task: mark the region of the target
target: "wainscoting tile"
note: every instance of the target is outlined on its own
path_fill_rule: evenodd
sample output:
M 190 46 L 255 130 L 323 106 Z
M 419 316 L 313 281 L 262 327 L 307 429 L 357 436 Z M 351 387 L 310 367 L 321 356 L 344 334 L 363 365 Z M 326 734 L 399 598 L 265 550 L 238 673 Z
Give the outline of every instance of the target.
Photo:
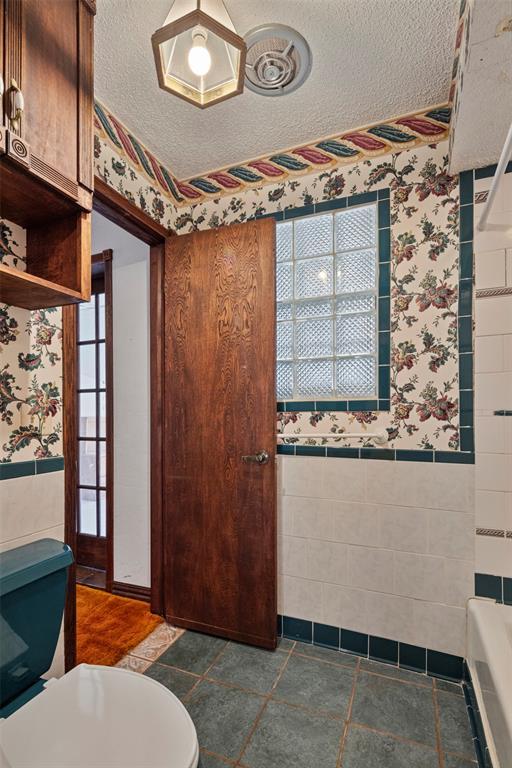
M 367 592 L 349 587 L 323 583 L 322 587 L 323 621 L 328 624 L 343 627 L 350 627 L 359 632 L 368 633 L 366 602 Z
M 310 539 L 307 543 L 307 576 L 312 579 L 335 584 L 347 584 L 347 545 L 342 543 L 327 541 L 322 541 L 315 539 Z
M 291 533 L 296 536 L 308 538 L 316 538 L 324 540 L 329 540 L 333 539 L 333 502 L 325 499 L 315 499 L 293 496 L 283 496 L 283 506 L 287 510 L 291 517 Z
M 320 486 L 318 495 L 323 498 L 345 501 L 364 501 L 364 483 L 365 471 L 364 462 L 334 458 L 327 458 L 321 462 L 321 467 L 315 464 L 316 476 L 320 478 Z
M 348 546 L 348 582 L 350 586 L 389 593 L 393 593 L 393 552 L 388 550 L 355 546 Z
M 429 516 L 428 550 L 430 554 L 469 560 L 474 560 L 474 517 L 463 512 L 440 510 L 431 510 Z
M 435 602 L 446 602 L 447 585 L 444 570 L 444 558 L 404 552 L 395 552 L 395 574 L 394 591 L 397 595 Z
M 378 523 L 380 527 L 380 546 L 390 549 L 410 552 L 427 553 L 428 521 L 429 514 L 427 510 L 409 507 L 378 505 Z
M 337 541 L 349 544 L 355 544 L 375 547 L 379 546 L 382 533 L 379 523 L 379 506 L 372 504 L 357 502 L 332 502 L 333 526 L 333 538 Z

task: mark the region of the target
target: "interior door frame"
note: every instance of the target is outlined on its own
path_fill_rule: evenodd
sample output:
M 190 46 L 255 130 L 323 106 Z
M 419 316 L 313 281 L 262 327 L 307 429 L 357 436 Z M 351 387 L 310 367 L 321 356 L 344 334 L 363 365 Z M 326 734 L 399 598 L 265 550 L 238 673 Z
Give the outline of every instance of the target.
M 102 281 L 105 295 L 105 331 L 106 427 L 105 433 L 106 441 L 106 539 L 104 547 L 99 544 L 97 535 L 76 533 L 76 540 L 75 559 L 78 565 L 80 552 L 98 558 L 100 552 L 105 563 L 106 585 L 106 591 L 112 592 L 113 584 L 113 543 L 114 527 L 113 504 L 114 500 L 113 485 L 113 457 L 114 453 L 113 436 L 113 372 L 112 325 L 113 321 L 112 312 L 112 250 L 108 249 L 91 256 L 91 265 L 93 293 L 97 293 L 98 281 Z M 78 406 L 79 395 L 75 400 L 77 424 L 79 419 Z M 78 304 L 72 307 L 76 317 L 78 310 Z M 79 390 L 79 382 L 75 380 L 75 391 Z M 74 501 L 78 510 L 78 497 Z M 80 435 L 77 433 L 77 441 L 80 442 Z M 77 476 L 76 481 L 77 488 L 79 485 Z M 77 346 L 79 342 L 77 337 Z
M 163 266 L 165 241 L 172 233 L 155 221 L 107 184 L 99 177 L 95 175 L 94 184 L 93 209 L 150 246 L 150 396 L 151 402 L 150 425 L 151 434 L 150 511 L 150 546 L 151 580 L 150 595 L 136 587 L 130 596 L 150 600 L 151 611 L 163 616 L 163 500 L 162 496 L 163 458 L 163 435 L 162 431 L 163 409 Z M 77 357 L 77 306 L 69 305 L 63 308 L 63 431 L 65 474 L 65 541 L 75 553 L 77 541 L 76 519 L 78 458 Z M 69 570 L 64 623 L 65 668 L 67 672 L 76 665 L 76 563 Z M 110 587 L 115 588 L 115 581 Z

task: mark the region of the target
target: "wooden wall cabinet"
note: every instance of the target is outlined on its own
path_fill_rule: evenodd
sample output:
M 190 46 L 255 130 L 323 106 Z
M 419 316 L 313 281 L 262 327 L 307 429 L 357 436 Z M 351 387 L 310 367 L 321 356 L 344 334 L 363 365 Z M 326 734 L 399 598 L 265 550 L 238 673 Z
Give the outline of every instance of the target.
M 1 71 L 4 87 L 0 133 L 0 216 L 27 228 L 27 285 L 18 298 L 15 283 L 23 278 L 0 264 L 0 301 L 35 308 L 90 299 L 90 212 L 92 208 L 93 178 L 93 30 L 95 0 L 0 0 Z M 45 294 L 34 287 L 34 279 L 54 285 Z M 15 114 L 15 103 L 22 93 L 23 110 Z

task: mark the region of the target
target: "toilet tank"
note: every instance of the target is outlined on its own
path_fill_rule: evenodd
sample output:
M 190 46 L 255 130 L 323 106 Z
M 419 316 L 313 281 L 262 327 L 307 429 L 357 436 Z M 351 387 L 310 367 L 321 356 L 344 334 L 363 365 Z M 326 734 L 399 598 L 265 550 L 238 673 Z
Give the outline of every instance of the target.
M 0 553 L 0 709 L 36 683 L 51 665 L 60 633 L 66 595 L 67 569 L 74 560 L 69 546 L 53 539 L 42 539 L 35 542 Z

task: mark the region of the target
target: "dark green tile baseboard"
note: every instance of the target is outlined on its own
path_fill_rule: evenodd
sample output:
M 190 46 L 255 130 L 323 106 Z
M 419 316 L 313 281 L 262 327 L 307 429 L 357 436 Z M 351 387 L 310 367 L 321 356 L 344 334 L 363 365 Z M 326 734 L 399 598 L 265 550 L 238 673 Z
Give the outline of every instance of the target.
M 493 599 L 500 603 L 504 603 L 508 605 L 512 605 L 512 578 L 505 577 L 489 574 L 475 573 L 475 596 Z
M 464 659 L 458 656 L 428 649 L 384 638 L 292 617 L 277 615 L 277 634 L 282 637 L 357 655 L 435 677 L 460 682 L 464 675 Z
M 52 472 L 64 470 L 64 457 L 50 457 L 52 458 L 24 461 L 0 463 L 0 480 L 4 480 L 37 475 Z
M 464 676 L 463 691 L 473 739 L 473 744 L 478 764 L 478 768 L 492 768 L 492 765 L 482 720 L 470 672 L 466 662 L 464 665 Z

